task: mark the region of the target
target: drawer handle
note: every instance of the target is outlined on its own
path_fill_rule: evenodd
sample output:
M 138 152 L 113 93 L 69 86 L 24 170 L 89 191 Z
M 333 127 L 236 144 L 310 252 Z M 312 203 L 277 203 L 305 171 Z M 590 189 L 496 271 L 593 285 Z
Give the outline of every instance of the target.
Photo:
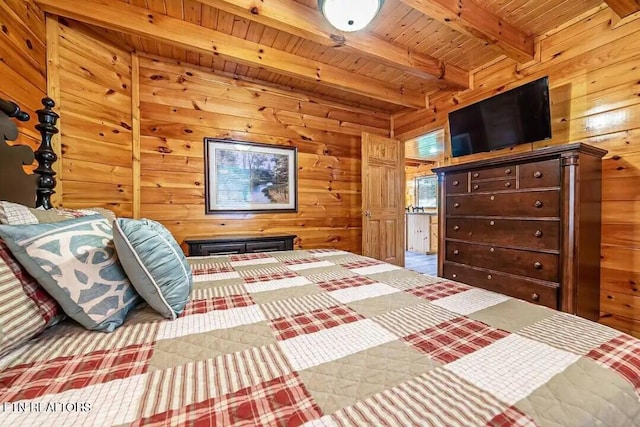
M 454 231 L 457 231 L 461 228 L 457 225 L 456 225 L 453 227 Z
M 491 248 L 488 250 L 492 253 L 495 252 L 495 248 L 491 247 L 493 248 Z
M 457 249 L 453 251 L 454 256 L 455 255 L 459 255 L 459 249 L 458 251 Z
M 543 266 L 542 263 L 538 262 L 535 262 L 533 265 L 536 270 L 541 270 Z
M 543 236 L 543 232 L 541 230 L 537 230 L 536 232 L 535 230 L 534 236 L 538 238 L 542 237 Z
M 459 208 L 460 206 L 460 204 L 458 203 L 454 203 L 454 208 Z
M 453 186 L 459 186 L 459 180 L 458 182 L 457 180 L 453 182 Z
M 479 185 L 477 184 L 476 183 L 473 187 L 474 190 L 478 190 L 479 189 Z
M 492 279 L 492 275 L 490 273 L 488 276 L 487 274 L 487 279 L 490 280 Z
M 505 174 L 508 175 L 510 175 L 512 172 L 513 171 L 509 168 L 505 170 Z
M 490 226 L 494 226 L 495 224 L 495 223 L 492 219 L 489 223 Z
M 540 298 L 539 294 L 535 293 L 534 292 L 531 296 L 532 300 L 537 302 L 538 300 L 539 302 Z
M 535 171 L 533 174 L 534 178 L 541 178 L 543 176 L 542 172 L 538 171 Z
M 543 206 L 543 202 L 539 200 L 537 200 L 536 202 L 535 200 L 534 206 L 537 208 L 539 208 Z
M 510 188 L 512 184 L 510 183 L 512 182 L 506 182 L 505 185 L 506 188 Z
M 453 278 L 457 278 L 457 274 L 453 273 L 452 276 Z
M 478 173 L 474 173 L 473 176 L 474 178 L 478 178 L 479 176 L 479 174 Z

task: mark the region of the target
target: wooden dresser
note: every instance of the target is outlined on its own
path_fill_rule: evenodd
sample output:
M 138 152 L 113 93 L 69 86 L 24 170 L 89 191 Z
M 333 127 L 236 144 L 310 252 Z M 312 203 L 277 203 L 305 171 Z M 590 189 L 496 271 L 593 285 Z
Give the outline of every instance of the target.
M 541 149 L 535 151 L 434 169 L 439 178 L 440 217 L 439 276 L 488 289 L 594 320 L 599 317 L 601 213 L 601 181 L 602 159 L 606 151 L 587 145 L 578 143 Z

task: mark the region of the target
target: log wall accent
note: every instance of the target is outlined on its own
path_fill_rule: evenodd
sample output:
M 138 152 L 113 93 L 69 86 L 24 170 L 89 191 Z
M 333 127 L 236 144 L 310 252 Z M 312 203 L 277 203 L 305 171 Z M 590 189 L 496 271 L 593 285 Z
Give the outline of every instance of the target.
M 131 54 L 112 45 L 87 28 L 71 21 L 60 20 L 58 27 L 58 44 L 57 73 L 60 97 L 59 101 L 60 114 L 63 187 L 63 203 L 65 207 L 76 208 L 99 206 L 111 209 L 121 216 L 132 216 L 133 197 L 132 154 Z M 51 60 L 49 75 L 54 73 Z
M 164 223 L 181 243 L 186 236 L 276 232 L 297 234 L 296 247 L 305 249 L 333 247 L 360 253 L 361 249 L 361 133 L 364 131 L 389 136 L 390 116 L 344 106 L 298 94 L 225 77 L 207 70 L 181 64 L 169 60 L 140 57 L 140 156 L 141 216 L 158 220 Z M 295 213 L 256 213 L 204 215 L 204 178 L 203 137 L 224 138 L 298 147 L 298 195 L 299 211 Z
M 433 110 L 424 110 L 393 118 L 395 135 L 404 140 L 446 125 L 447 112 L 543 76 L 549 75 L 551 89 L 553 140 L 518 146 L 515 150 L 524 151 L 548 145 L 572 142 L 585 142 L 610 150 L 603 163 L 603 224 L 602 228 L 601 299 L 602 322 L 640 336 L 640 70 L 640 18 L 616 27 L 611 24 L 617 21 L 609 8 L 598 8 L 594 12 L 539 39 L 541 62 L 518 67 L 512 60 L 504 59 L 473 73 L 475 90 L 448 94 L 429 100 Z M 444 164 L 502 155 L 504 151 L 487 153 L 445 160 Z
M 15 143 L 28 145 L 35 149 L 39 145 L 40 136 L 34 127 L 37 122 L 37 116 L 35 110 L 42 108 L 40 101 L 46 94 L 46 35 L 44 15 L 32 0 L 2 0 L 0 4 L 0 77 L 0 98 L 8 99 L 19 104 L 22 110 L 30 114 L 31 120 L 27 122 L 16 122 L 20 130 L 20 137 Z
M 391 116 L 228 77 L 207 69 L 184 65 L 168 59 L 132 55 L 102 38 L 98 32 L 73 21 L 61 20 L 58 26 L 58 67 L 62 132 L 62 165 L 64 176 L 64 206 L 74 208 L 101 206 L 114 210 L 118 215 L 147 217 L 164 223 L 181 243 L 186 236 L 282 232 L 296 234 L 296 248 L 333 247 L 361 253 L 361 135 L 362 131 L 389 136 Z M 204 215 L 204 136 L 298 147 L 298 212 Z

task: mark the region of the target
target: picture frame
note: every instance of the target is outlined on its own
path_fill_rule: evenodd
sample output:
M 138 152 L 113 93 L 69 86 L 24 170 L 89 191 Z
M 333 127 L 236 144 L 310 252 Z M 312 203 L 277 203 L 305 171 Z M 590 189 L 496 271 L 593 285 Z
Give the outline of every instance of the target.
M 298 212 L 297 180 L 297 148 L 259 143 L 212 138 L 206 137 L 204 141 L 205 173 L 205 214 L 229 213 Z

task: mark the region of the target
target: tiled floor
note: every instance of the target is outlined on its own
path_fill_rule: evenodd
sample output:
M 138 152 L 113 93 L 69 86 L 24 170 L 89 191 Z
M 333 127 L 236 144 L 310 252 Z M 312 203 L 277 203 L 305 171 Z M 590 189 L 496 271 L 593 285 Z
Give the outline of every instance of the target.
M 405 268 L 421 273 L 423 273 L 435 276 L 437 275 L 437 254 L 427 255 L 419 253 L 409 252 L 407 251 L 405 254 Z

